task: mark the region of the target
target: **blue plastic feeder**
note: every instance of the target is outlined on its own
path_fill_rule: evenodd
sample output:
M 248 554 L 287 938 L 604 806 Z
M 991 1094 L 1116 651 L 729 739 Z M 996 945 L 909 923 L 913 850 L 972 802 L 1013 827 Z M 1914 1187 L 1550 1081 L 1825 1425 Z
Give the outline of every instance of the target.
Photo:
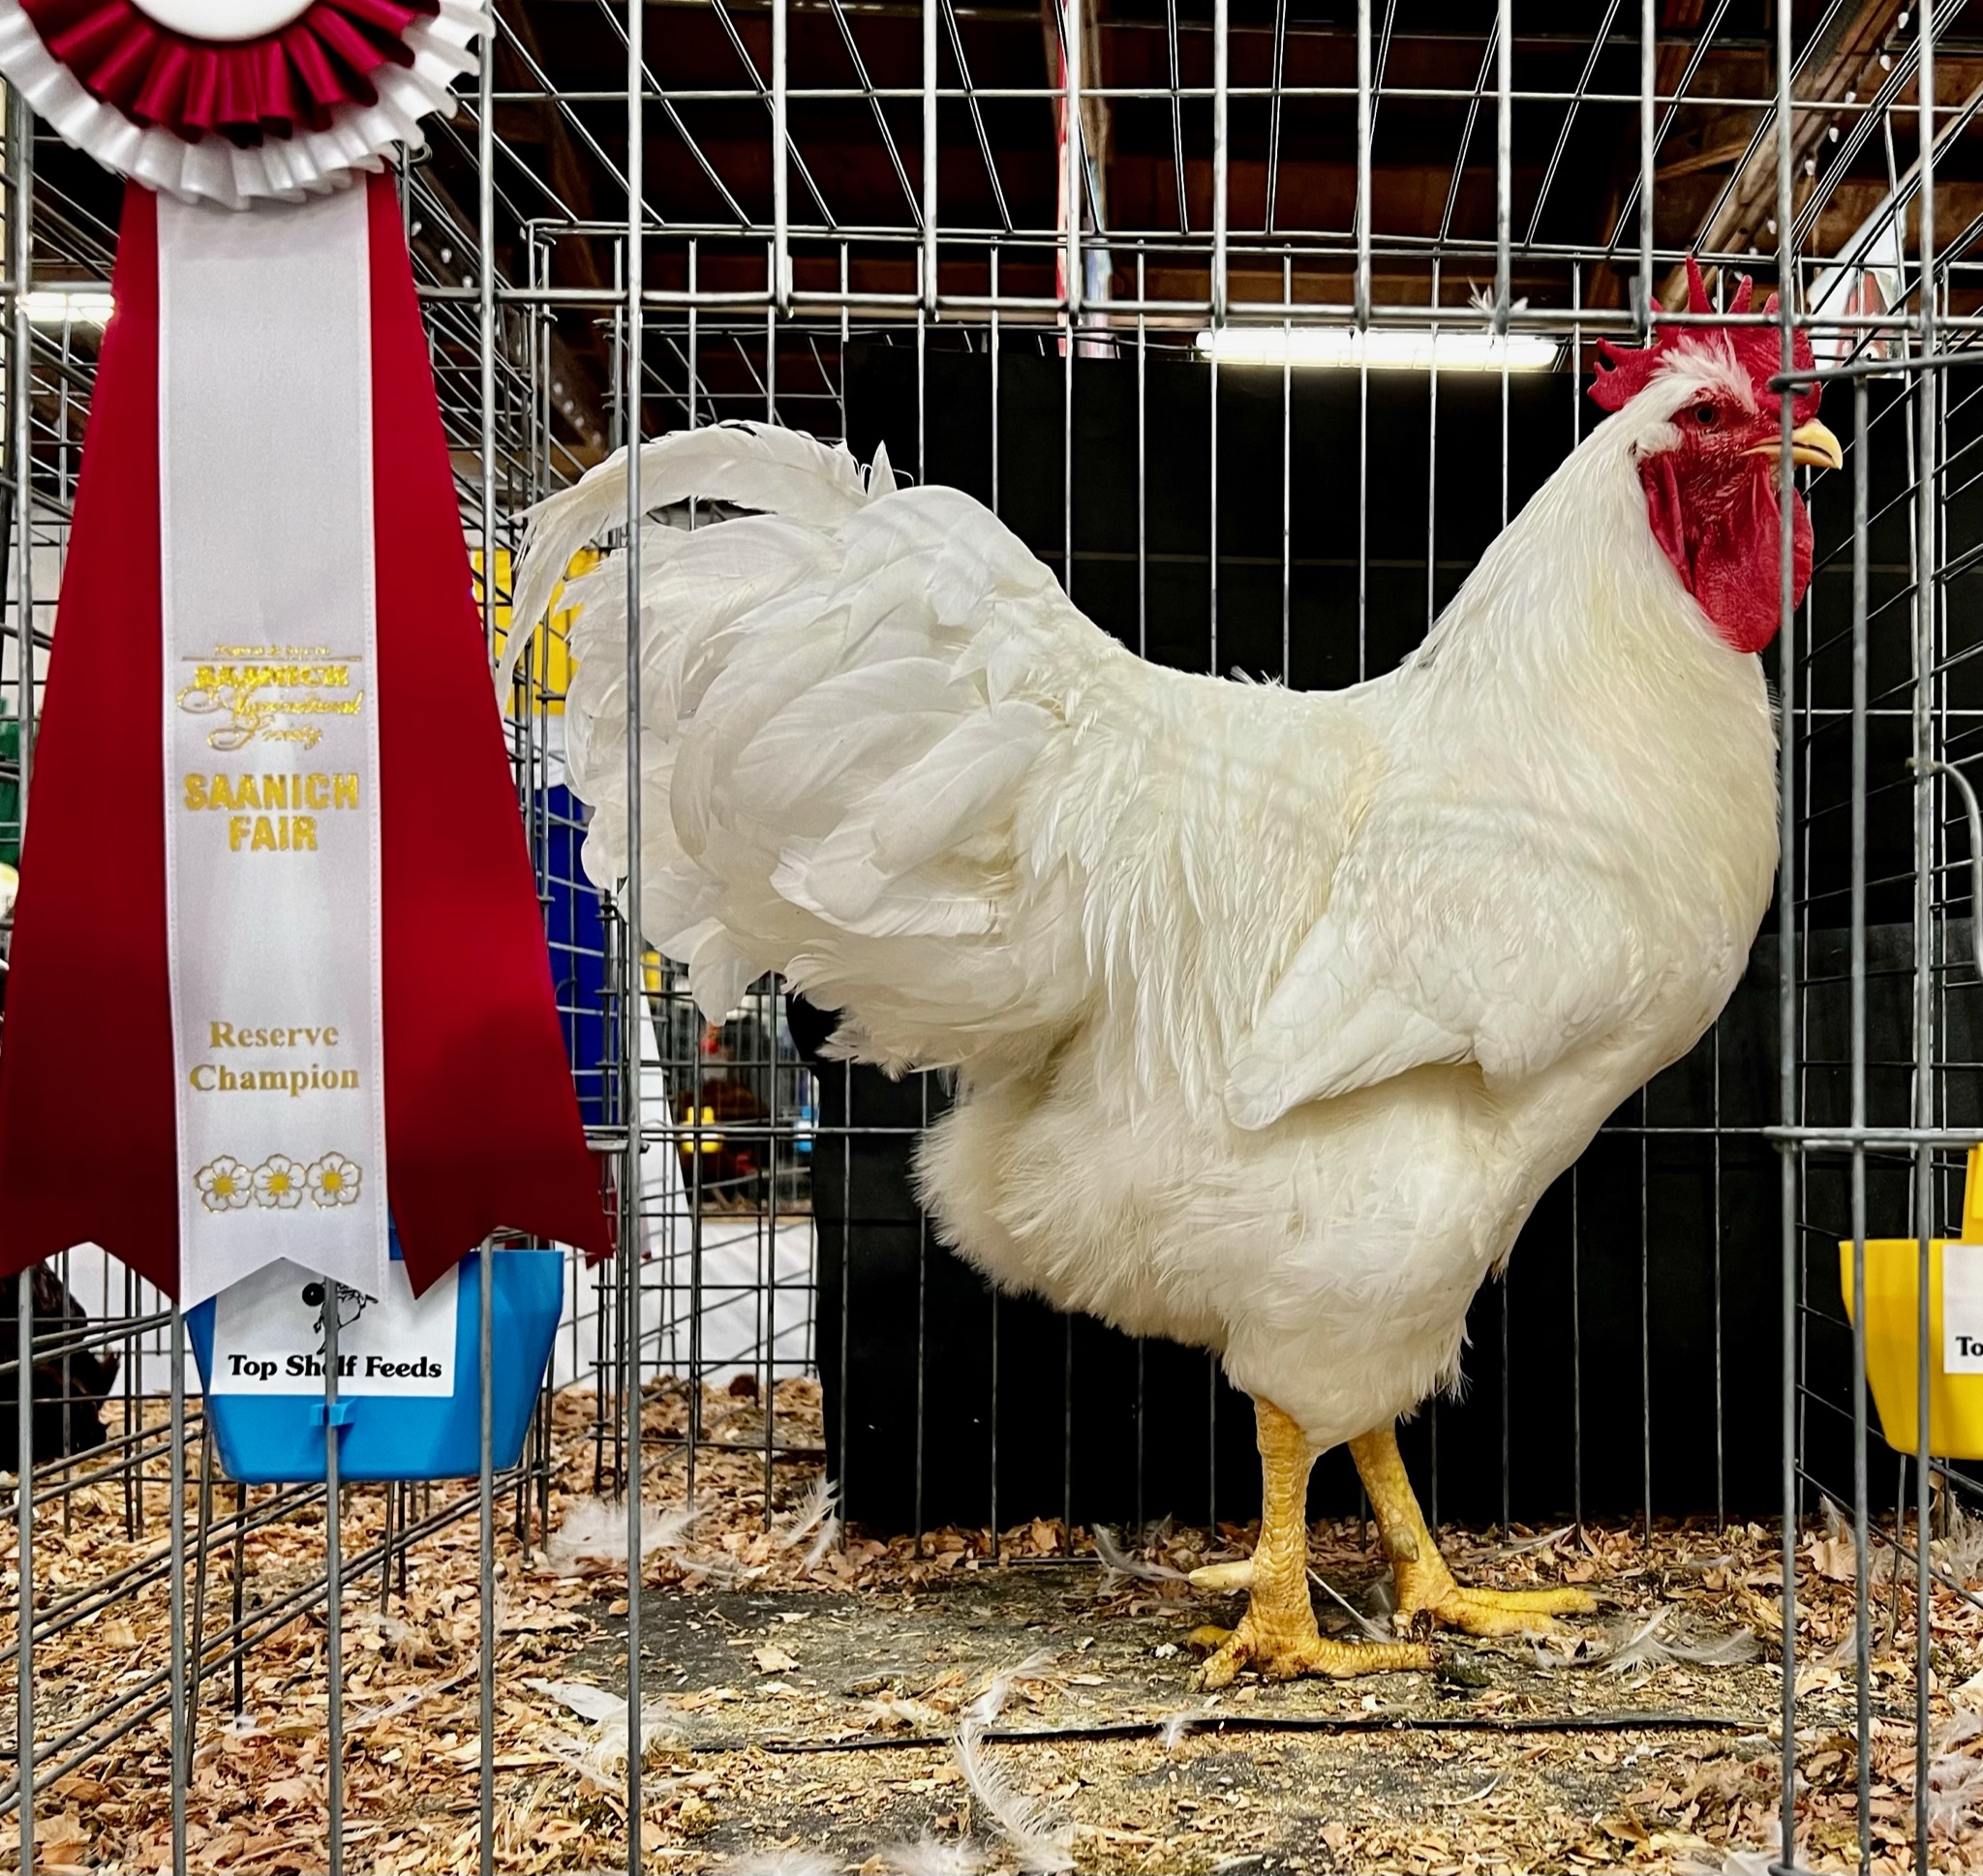
M 341 1393 L 331 1412 L 339 1428 L 340 1479 L 365 1481 L 459 1478 L 479 1472 L 479 1311 L 483 1255 L 475 1251 L 458 1263 L 452 1392 L 431 1395 Z M 325 1405 L 320 1379 L 315 1392 L 239 1391 L 238 1382 L 213 1373 L 217 1298 L 188 1311 L 186 1318 L 205 1396 L 205 1413 L 225 1475 L 243 1484 L 322 1481 L 325 1476 Z M 493 1459 L 498 1471 L 517 1464 L 554 1343 L 564 1290 L 564 1253 L 551 1248 L 494 1252 Z M 391 1256 L 401 1257 L 396 1228 L 391 1235 Z

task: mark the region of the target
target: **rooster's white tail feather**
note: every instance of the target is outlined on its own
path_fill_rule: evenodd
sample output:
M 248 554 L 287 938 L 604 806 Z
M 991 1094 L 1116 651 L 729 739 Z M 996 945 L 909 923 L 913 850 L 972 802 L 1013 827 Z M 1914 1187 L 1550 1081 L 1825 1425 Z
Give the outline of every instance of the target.
M 656 506 L 703 499 L 755 512 L 688 530 L 651 523 L 644 529 L 641 606 L 642 923 L 647 940 L 687 964 L 697 1004 L 718 1021 L 756 976 L 779 968 L 847 1015 L 840 1042 L 891 1064 L 961 1060 L 971 1040 L 1038 1029 L 1073 1013 L 1086 992 L 1075 889 L 1065 865 L 1034 865 L 1018 829 L 1028 777 L 1071 737 L 1063 696 L 1100 664 L 1127 656 L 1067 603 L 1047 569 L 983 506 L 950 489 L 899 490 L 880 456 L 865 485 L 851 456 L 791 432 L 726 426 L 666 438 L 642 449 L 643 498 Z M 613 888 L 626 876 L 626 570 L 618 554 L 566 587 L 575 672 L 565 708 L 571 787 L 595 808 L 584 851 L 592 878 Z M 541 616 L 575 551 L 624 520 L 626 469 L 622 455 L 535 511 L 515 595 L 518 628 Z
M 857 465 L 845 449 L 829 450 L 804 435 L 770 426 L 725 424 L 668 436 L 640 449 L 641 496 L 647 513 L 700 499 L 827 527 L 842 519 L 868 499 Z M 540 502 L 530 514 L 524 555 L 512 595 L 513 629 L 499 669 L 499 694 L 506 696 L 523 647 L 578 551 L 626 520 L 627 452 L 624 447 L 593 468 L 579 482 Z M 894 490 L 884 452 L 876 454 L 874 481 Z

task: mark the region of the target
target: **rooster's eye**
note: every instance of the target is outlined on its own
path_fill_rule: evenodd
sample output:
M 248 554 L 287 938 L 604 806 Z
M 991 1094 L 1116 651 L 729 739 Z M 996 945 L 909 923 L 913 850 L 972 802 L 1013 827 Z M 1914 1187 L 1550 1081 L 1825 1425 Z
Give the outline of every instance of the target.
M 1718 420 L 1719 412 L 1717 406 L 1711 402 L 1702 402 L 1693 408 L 1692 415 L 1700 428 L 1712 428 Z

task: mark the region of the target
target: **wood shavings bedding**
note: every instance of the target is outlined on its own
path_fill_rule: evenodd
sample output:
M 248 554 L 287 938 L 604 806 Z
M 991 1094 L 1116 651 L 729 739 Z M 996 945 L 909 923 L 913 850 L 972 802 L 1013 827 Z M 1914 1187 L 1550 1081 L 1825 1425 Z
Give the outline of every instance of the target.
M 1001 1568 L 985 1530 L 842 1534 L 814 1456 L 822 1444 L 817 1388 L 786 1381 L 771 1402 L 775 1453 L 769 1521 L 761 1410 L 728 1442 L 698 1449 L 693 1521 L 686 1519 L 686 1394 L 656 1386 L 647 1402 L 643 1837 L 652 1868 L 684 1871 L 1013 1871 L 1023 1861 L 1085 1871 L 1744 1869 L 1774 1855 L 1781 1575 L 1774 1530 L 1760 1526 L 1442 1533 L 1452 1561 L 1481 1583 L 1585 1582 L 1614 1600 L 1602 1620 L 1541 1644 L 1450 1642 L 1440 1673 L 1195 1693 L 1184 1635 L 1227 1604 L 1181 1582 L 1192 1567 L 1247 1553 L 1245 1528 L 1111 1533 L 1106 1547 L 1043 1519 L 1000 1534 Z M 598 1870 L 625 1862 L 625 1514 L 594 1475 L 598 1401 L 572 1389 L 552 1406 L 551 1532 L 510 1493 L 498 1500 L 497 1866 L 518 1872 Z M 382 1607 L 376 1570 L 351 1583 L 344 1605 L 347 1865 L 386 1875 L 469 1868 L 476 1861 L 477 1546 L 472 1518 L 416 1540 Z M 321 1509 L 260 1524 L 242 1543 L 242 1606 L 275 1624 L 243 1663 L 238 1715 L 232 1666 L 212 1660 L 201 1674 L 188 1814 L 189 1860 L 201 1870 L 315 1871 L 327 1860 L 325 1635 L 320 1606 L 275 1620 L 322 1569 Z M 1801 1864 L 1838 1870 L 1856 1865 L 1851 1537 L 1819 1520 L 1804 1543 L 1797 1621 Z M 157 1870 L 169 1861 L 168 1746 L 162 1715 L 139 1724 L 41 1795 L 38 1861 L 47 1869 Z M 1942 1585 L 1932 1593 L 1935 1867 L 1983 1871 L 1983 1610 Z M 38 1730 L 45 1740 L 164 1668 L 169 1627 L 163 1581 L 38 1644 Z M 1913 1571 L 1876 1546 L 1872 1812 L 1876 1870 L 1911 1868 Z M 98 1484 L 43 1522 L 35 1552 L 41 1607 L 155 1555 L 164 1535 L 168 1479 L 154 1462 L 131 1539 L 120 1487 Z M 1350 1521 L 1312 1531 L 1314 1569 L 1352 1610 L 1318 1597 L 1325 1626 L 1365 1617 L 1381 1568 L 1362 1529 Z M 203 1613 L 210 1650 L 233 1619 L 233 1546 L 223 1541 L 209 1554 Z M 343 1531 L 348 1558 L 378 1544 L 384 1494 L 349 1490 Z M 1983 1567 L 1960 1523 L 1935 1553 L 1952 1586 Z M 710 1392 L 706 1426 L 738 1404 Z

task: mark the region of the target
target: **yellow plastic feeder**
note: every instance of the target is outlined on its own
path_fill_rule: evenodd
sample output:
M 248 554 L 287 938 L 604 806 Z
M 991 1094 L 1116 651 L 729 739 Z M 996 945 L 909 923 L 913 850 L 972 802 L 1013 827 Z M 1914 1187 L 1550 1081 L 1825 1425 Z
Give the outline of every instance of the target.
M 1929 1264 L 1930 1404 L 1930 1450 L 1933 1457 L 1983 1460 L 1983 1148 L 1975 1148 L 1968 1157 L 1961 1237 L 1931 1240 Z M 1918 1239 L 1867 1240 L 1866 1297 L 1866 1354 L 1868 1377 L 1885 1441 L 1897 1452 L 1918 1456 L 1917 1404 Z M 1978 1372 L 1948 1372 L 1943 1361 L 1951 1353 L 1944 1332 L 1945 1272 L 1954 1278 L 1959 1324 L 1966 1317 L 1975 1325 L 1976 1353 L 1953 1350 L 1956 1361 L 1975 1360 Z M 1840 1245 L 1842 1286 L 1848 1320 L 1853 1303 L 1853 1242 L 1846 1239 Z M 1958 1256 L 1944 1256 L 1952 1246 Z

